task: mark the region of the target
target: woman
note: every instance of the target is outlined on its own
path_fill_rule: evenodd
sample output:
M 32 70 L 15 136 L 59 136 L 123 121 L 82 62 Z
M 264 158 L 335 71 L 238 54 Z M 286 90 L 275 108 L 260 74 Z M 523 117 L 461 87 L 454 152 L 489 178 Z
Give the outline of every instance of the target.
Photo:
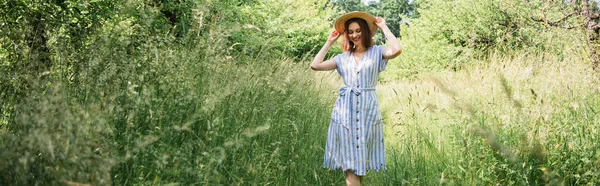
M 346 173 L 346 185 L 360 185 L 362 176 L 366 175 L 367 170 L 385 170 L 385 160 L 382 119 L 375 90 L 379 73 L 385 69 L 389 59 L 393 59 L 401 53 L 401 47 L 397 39 L 391 32 L 382 18 L 373 16 L 365 12 L 352 12 L 339 17 L 334 23 L 335 29 L 329 36 L 327 41 L 312 61 L 311 69 L 318 71 L 326 71 L 336 69 L 346 85 L 340 91 L 340 95 L 335 104 L 332 114 L 326 143 L 323 167 L 334 170 L 341 170 Z M 342 48 L 345 52 L 325 61 L 324 60 L 325 55 L 338 38 L 343 32 Z M 372 38 L 379 27 L 382 30 L 387 40 L 389 47 L 381 46 L 373 46 Z

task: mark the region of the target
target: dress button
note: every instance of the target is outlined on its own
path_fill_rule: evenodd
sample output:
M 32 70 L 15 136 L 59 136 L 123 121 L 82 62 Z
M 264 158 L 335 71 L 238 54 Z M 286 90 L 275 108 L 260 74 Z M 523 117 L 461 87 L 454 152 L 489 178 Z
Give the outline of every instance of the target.
M 356 113 L 359 113 L 359 110 L 357 110 Z
M 360 119 L 355 120 L 358 122 L 359 120 Z
M 356 73 L 357 74 L 359 74 L 358 70 Z
M 359 136 L 357 136 L 356 139 L 359 139 Z
M 357 103 L 358 104 L 359 104 L 358 100 Z
M 356 147 L 357 148 L 359 148 L 358 144 Z
M 361 87 L 359 86 L 361 85 L 357 85 L 357 88 Z
M 359 128 L 356 128 L 356 130 L 359 130 Z

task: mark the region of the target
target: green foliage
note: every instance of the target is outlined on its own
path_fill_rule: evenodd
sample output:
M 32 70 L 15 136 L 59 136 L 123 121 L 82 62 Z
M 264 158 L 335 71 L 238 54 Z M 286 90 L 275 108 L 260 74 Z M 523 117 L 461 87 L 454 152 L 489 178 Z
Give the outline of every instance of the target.
M 355 11 L 365 11 L 367 8 L 367 6 L 359 0 L 334 0 L 336 1 L 332 1 L 332 2 L 341 13 L 343 13 Z
M 457 1 L 429 1 L 417 2 L 421 6 L 418 10 L 421 16 L 410 20 L 410 25 L 403 26 L 402 31 L 403 56 L 394 63 L 392 69 L 395 73 L 390 79 L 408 76 L 414 76 L 424 72 L 436 72 L 443 69 L 457 70 L 469 65 L 477 59 L 484 59 L 495 53 L 502 55 L 511 56 L 523 54 L 532 55 L 540 55 L 545 52 L 554 53 L 573 52 L 569 47 L 575 45 L 581 45 L 585 43 L 582 30 L 568 30 L 555 27 L 548 27 L 533 20 L 530 15 L 538 16 L 545 12 L 535 8 L 544 4 L 526 3 L 511 0 L 499 1 L 455 0 Z M 561 14 L 557 10 L 553 15 L 557 16 Z
M 471 58 L 476 58 L 485 54 L 495 47 L 500 43 L 504 43 L 503 41 L 505 33 L 512 33 L 517 27 L 512 28 L 509 24 L 509 17 L 504 14 L 498 4 L 498 1 L 474 1 L 466 0 L 464 1 L 429 1 L 420 3 L 421 9 L 419 9 L 421 17 L 411 21 L 412 24 L 404 29 L 402 34 L 405 51 L 406 57 L 402 58 L 399 69 L 411 69 L 404 74 L 416 74 L 425 69 L 455 69 L 460 67 L 460 64 L 468 62 Z
M 388 26 L 392 32 L 396 37 L 402 37 L 400 33 L 401 27 L 404 23 L 404 19 L 411 18 L 415 18 L 419 17 L 419 13 L 417 12 L 418 4 L 411 2 L 407 0 L 381 0 L 378 2 L 369 4 L 369 9 L 372 14 L 376 16 L 382 17 L 385 19 Z M 385 41 L 385 36 L 379 31 L 377 38 L 379 43 Z
M 323 183 L 335 182 L 334 177 L 323 170 L 315 172 L 319 164 L 301 163 L 320 161 L 323 153 L 319 151 L 324 140 L 329 107 L 324 102 L 331 102 L 334 96 L 314 84 L 319 78 L 305 78 L 309 69 L 303 64 L 297 64 L 285 58 L 304 57 L 315 47 L 321 46 L 327 23 L 312 15 L 326 15 L 328 10 L 320 8 L 326 1 L 289 2 L 271 2 L 198 1 L 186 2 L 126 1 L 119 7 L 102 7 L 114 12 L 114 16 L 108 16 L 88 33 L 74 40 L 61 40 L 70 36 L 71 23 L 55 21 L 47 24 L 60 29 L 45 31 L 48 67 L 40 74 L 36 69 L 28 68 L 20 60 L 32 55 L 26 49 L 15 47 L 26 41 L 15 36 L 26 33 L 28 26 L 3 28 L 14 33 L 14 37 L 3 37 L 2 71 L 16 75 L 31 74 L 18 79 L 28 84 L 13 84 L 14 76 L 2 76 L 2 95 L 14 102 L 2 102 L 1 156 L 0 163 L 2 185 L 58 185 L 83 183 L 96 185 L 197 184 L 267 184 L 288 185 L 300 180 L 304 182 Z M 241 42 L 232 37 L 240 32 L 237 14 L 264 16 L 247 22 L 260 24 L 265 32 L 250 33 L 240 44 L 247 50 L 237 50 L 230 44 Z M 242 6 L 254 6 L 268 15 L 248 8 L 246 12 L 238 12 Z M 56 14 L 58 10 L 48 9 L 39 10 L 45 15 Z M 177 14 L 177 22 L 173 22 L 165 11 Z M 315 12 L 299 12 L 307 6 L 314 7 Z M 11 93 L 16 89 L 25 91 L 18 97 Z M 296 15 L 283 14 L 290 10 L 299 11 Z M 24 58 L 13 58 L 13 53 L 21 53 Z M 12 7 L 4 7 L 3 11 L 13 11 Z M 23 4 L 24 9 L 34 5 Z M 286 7 L 279 11 L 273 7 Z M 261 52 L 252 48 L 265 48 Z M 39 57 L 29 61 L 39 62 Z
M 233 7 L 234 10 L 231 15 L 223 16 L 226 21 L 232 23 L 235 29 L 229 37 L 230 44 L 234 51 L 234 55 L 241 55 L 251 57 L 258 57 L 267 54 L 273 57 L 280 57 L 284 56 L 291 57 L 298 59 L 304 58 L 316 53 L 331 29 L 329 22 L 323 19 L 331 16 L 331 10 L 326 7 L 328 0 L 303 1 L 283 0 L 281 1 L 259 1 L 251 3 L 242 3 L 238 6 Z
M 517 29 L 523 27 L 513 19 L 516 15 L 508 13 L 506 5 L 500 1 L 466 1 L 450 1 L 438 2 L 430 1 L 422 3 L 422 14 L 427 14 L 419 22 L 415 22 L 415 27 L 422 27 L 421 33 L 427 33 L 431 37 L 443 39 L 457 47 L 464 47 L 482 52 L 490 51 L 499 45 L 506 43 L 510 47 L 521 47 L 530 44 L 528 39 L 529 35 L 524 34 Z M 508 36 L 511 36 L 512 40 L 506 40 Z
M 31 84 L 34 79 L 47 77 L 51 74 L 67 77 L 74 73 L 78 73 L 78 60 L 68 61 L 57 67 L 53 58 L 55 54 L 64 51 L 57 51 L 58 47 L 68 50 L 71 57 L 80 52 L 89 44 L 87 39 L 106 19 L 110 19 L 113 15 L 115 1 L 110 0 L 89 2 L 75 1 L 3 1 L 0 5 L 1 26 L 0 38 L 1 52 L 0 57 L 3 61 L 0 65 L 0 90 L 0 103 L 3 113 L 12 112 L 13 106 L 28 97 L 31 90 L 35 88 Z M 4 113 L 2 116 L 3 124 L 7 120 Z M 39 83 L 38 86 L 45 86 L 45 83 Z

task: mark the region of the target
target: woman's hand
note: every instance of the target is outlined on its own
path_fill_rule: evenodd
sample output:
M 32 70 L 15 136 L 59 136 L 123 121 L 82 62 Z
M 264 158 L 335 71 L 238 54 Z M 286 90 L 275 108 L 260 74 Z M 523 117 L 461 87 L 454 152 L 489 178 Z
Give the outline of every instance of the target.
M 329 42 L 334 42 L 339 38 L 340 34 L 338 31 L 334 30 L 333 30 L 329 36 L 328 39 Z
M 312 70 L 320 71 L 324 71 L 336 69 L 338 67 L 333 59 L 330 59 L 326 61 L 324 61 L 324 59 L 327 53 L 330 48 L 339 37 L 340 33 L 335 30 L 333 30 L 330 34 L 327 41 L 323 47 L 322 47 L 313 60 L 310 66 Z
M 385 21 L 382 17 L 377 17 L 375 20 L 376 25 L 382 30 L 386 38 L 388 47 L 383 51 L 382 56 L 383 59 L 392 59 L 396 57 L 402 53 L 402 49 L 396 37 L 390 30 L 387 26 Z
M 374 20 L 377 22 L 375 22 L 378 27 L 383 28 L 381 27 L 386 26 L 386 23 L 384 19 L 380 17 L 378 17 Z

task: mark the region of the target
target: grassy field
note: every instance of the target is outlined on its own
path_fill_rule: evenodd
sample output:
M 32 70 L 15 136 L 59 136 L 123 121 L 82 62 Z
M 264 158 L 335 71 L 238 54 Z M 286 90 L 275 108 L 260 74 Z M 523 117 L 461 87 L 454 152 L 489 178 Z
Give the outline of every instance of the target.
M 387 122 L 386 135 L 388 161 L 391 165 L 388 171 L 374 174 L 368 183 L 375 185 L 436 185 L 440 184 L 459 185 L 493 185 L 497 184 L 528 185 L 574 185 L 598 183 L 600 156 L 597 152 L 600 126 L 600 117 L 596 113 L 600 108 L 598 75 L 592 71 L 588 64 L 577 60 L 559 60 L 550 56 L 538 57 L 522 57 L 510 59 L 495 57 L 486 65 L 469 67 L 457 72 L 449 71 L 421 76 L 412 80 L 395 81 L 384 83 L 377 88 Z
M 161 10 L 177 10 L 150 6 L 146 1 L 130 1 L 114 15 L 109 10 L 104 21 L 88 35 L 70 42 L 64 39 L 80 31 L 70 23 L 58 18 L 39 36 L 48 37 L 47 47 L 37 53 L 30 51 L 31 38 L 20 38 L 38 30 L 37 24 L 20 23 L 20 13 L 40 8 L 24 3 L 14 15 L 11 39 L 1 39 L 0 97 L 0 122 L 0 185 L 344 185 L 344 174 L 340 171 L 331 171 L 321 168 L 330 114 L 343 82 L 336 72 L 317 72 L 309 70 L 309 62 L 324 39 L 330 24 L 322 21 L 332 13 L 321 8 L 329 1 L 196 1 L 180 4 L 181 11 L 197 12 L 179 27 L 168 22 Z M 415 20 L 413 30 L 404 28 L 402 43 L 406 50 L 384 72 L 377 90 L 384 119 L 388 170 L 368 173 L 364 185 L 592 185 L 600 183 L 600 115 L 600 74 L 592 71 L 586 50 L 575 50 L 573 46 L 586 46 L 583 30 L 554 30 L 527 22 L 529 18 L 506 20 L 525 25 L 504 27 L 494 16 L 479 20 L 490 11 L 501 5 L 494 1 L 454 1 L 449 3 L 477 3 L 479 14 L 471 14 L 473 6 L 457 6 L 467 19 L 457 19 L 457 24 L 440 22 L 436 16 L 447 17 L 447 1 L 437 0 L 434 8 L 426 7 L 421 21 Z M 55 19 L 55 4 L 45 3 L 47 17 Z M 309 4 L 314 12 L 306 15 L 287 12 L 285 8 L 306 13 Z M 103 10 L 118 8 L 109 3 Z M 488 15 L 503 15 L 508 12 L 493 12 Z M 2 9 L 12 13 L 12 7 L 6 6 Z M 192 26 L 176 33 L 177 28 Z M 479 33 L 481 27 L 491 32 Z
M 5 184 L 51 184 L 78 183 L 140 185 L 343 185 L 344 179 L 342 172 L 321 169 L 323 150 L 331 109 L 342 82 L 335 72 L 313 72 L 304 64 L 285 59 L 270 61 L 271 65 L 247 64 L 216 60 L 211 63 L 193 63 L 195 50 L 162 50 L 140 70 L 141 75 L 130 72 L 119 74 L 101 73 L 89 83 L 100 81 L 113 85 L 96 92 L 93 84 L 84 90 L 71 89 L 61 84 L 52 84 L 50 91 L 40 93 L 16 108 L 19 117 L 2 133 L 2 160 L 0 166 L 8 171 L 3 178 Z M 494 57 L 488 64 L 470 66 L 458 71 L 444 71 L 393 81 L 381 82 L 377 89 L 385 120 L 388 170 L 370 173 L 365 179 L 365 185 L 491 185 L 502 184 L 525 185 L 570 185 L 591 184 L 600 182 L 598 145 L 600 125 L 600 98 L 597 76 L 582 59 L 562 60 L 551 57 L 523 57 L 509 58 Z M 71 95 L 75 91 L 81 91 L 82 95 Z

